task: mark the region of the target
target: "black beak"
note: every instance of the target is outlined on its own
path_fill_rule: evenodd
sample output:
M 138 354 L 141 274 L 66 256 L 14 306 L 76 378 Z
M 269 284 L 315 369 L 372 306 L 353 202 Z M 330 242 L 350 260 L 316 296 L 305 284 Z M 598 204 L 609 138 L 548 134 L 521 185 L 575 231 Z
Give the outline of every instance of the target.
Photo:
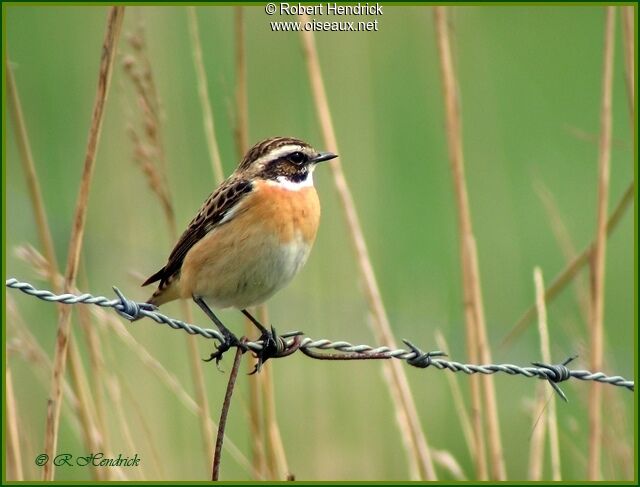
M 338 155 L 330 152 L 323 152 L 325 153 L 320 153 L 309 162 L 311 162 L 315 164 L 326 161 L 328 161 L 337 157 L 338 157 Z

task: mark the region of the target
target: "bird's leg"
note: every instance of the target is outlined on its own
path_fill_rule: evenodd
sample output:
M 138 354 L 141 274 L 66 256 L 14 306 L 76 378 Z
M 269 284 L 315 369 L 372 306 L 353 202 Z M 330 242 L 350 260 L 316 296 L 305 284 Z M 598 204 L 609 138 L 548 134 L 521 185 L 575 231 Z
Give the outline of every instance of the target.
M 221 321 L 213 312 L 203 299 L 201 296 L 194 296 L 192 297 L 194 301 L 214 323 L 224 337 L 224 339 L 217 348 L 215 352 L 211 353 L 210 357 L 204 361 L 210 361 L 215 359 L 217 365 L 221 359 L 223 354 L 232 347 L 238 347 L 246 351 L 246 347 Z
M 242 309 L 241 312 L 256 326 L 263 335 L 265 334 L 269 334 L 270 332 L 255 318 L 245 309 Z
M 286 343 L 284 339 L 278 336 L 274 328 L 272 326 L 270 331 L 255 318 L 245 309 L 242 309 L 241 312 L 258 328 L 261 333 L 260 339 L 262 342 L 262 350 L 255 353 L 258 360 L 255 370 L 251 373 L 255 373 L 260 371 L 262 364 L 272 357 L 276 357 L 281 355 L 286 347 Z

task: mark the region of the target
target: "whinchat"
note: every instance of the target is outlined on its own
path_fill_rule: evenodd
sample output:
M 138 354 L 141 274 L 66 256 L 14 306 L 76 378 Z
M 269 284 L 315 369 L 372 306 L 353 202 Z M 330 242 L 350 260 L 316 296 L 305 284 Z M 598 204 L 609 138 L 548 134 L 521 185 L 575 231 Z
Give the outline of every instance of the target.
M 193 299 L 217 326 L 226 339 L 211 358 L 219 359 L 223 352 L 239 342 L 213 312 L 211 308 L 237 308 L 261 331 L 264 350 L 275 343 L 273 334 L 248 312 L 247 308 L 263 303 L 291 281 L 307 260 L 318 229 L 320 213 L 320 204 L 313 182 L 313 172 L 318 163 L 333 159 L 338 155 L 328 152 L 319 152 L 302 140 L 288 137 L 273 137 L 258 143 L 249 150 L 231 176 L 226 180 L 207 198 L 174 247 L 165 266 L 146 280 L 143 286 L 159 281 L 159 286 L 147 302 L 157 306 L 176 299 Z M 259 356 L 260 363 L 269 358 L 266 352 Z

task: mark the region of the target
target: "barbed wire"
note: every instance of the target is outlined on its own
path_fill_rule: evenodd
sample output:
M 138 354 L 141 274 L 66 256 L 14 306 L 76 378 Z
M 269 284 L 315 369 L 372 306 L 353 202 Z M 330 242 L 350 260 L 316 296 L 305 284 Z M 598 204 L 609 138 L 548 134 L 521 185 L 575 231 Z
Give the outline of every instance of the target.
M 346 341 L 333 341 L 326 339 L 314 339 L 304 336 L 300 331 L 293 331 L 278 336 L 282 341 L 282 349 L 277 357 L 284 357 L 298 350 L 311 358 L 329 360 L 388 359 L 397 359 L 419 368 L 426 368 L 432 366 L 440 370 L 446 369 L 455 372 L 463 372 L 469 375 L 478 373 L 487 374 L 503 373 L 547 380 L 558 394 L 566 401 L 566 396 L 557 384 L 572 378 L 587 381 L 594 381 L 634 390 L 635 383 L 620 376 L 609 376 L 601 372 L 591 372 L 587 370 L 572 370 L 565 366 L 576 357 L 571 357 L 559 364 L 547 364 L 533 361 L 532 366 L 524 367 L 512 364 L 466 364 L 441 358 L 447 354 L 440 351 L 424 352 L 407 340 L 403 340 L 409 349 L 392 349 L 386 346 L 374 347 L 367 345 L 354 345 Z M 224 342 L 224 338 L 218 330 L 200 327 L 162 314 L 152 304 L 135 302 L 126 298 L 117 288 L 113 287 L 117 300 L 89 294 L 55 294 L 50 291 L 37 289 L 29 283 L 10 278 L 6 280 L 6 287 L 19 290 L 26 294 L 45 301 L 71 305 L 80 304 L 90 304 L 112 309 L 131 322 L 146 316 L 159 324 L 167 325 L 176 330 L 182 330 L 192 335 Z M 255 353 L 263 350 L 262 340 L 256 341 L 243 341 L 242 345 Z M 338 353 L 321 353 L 333 350 Z

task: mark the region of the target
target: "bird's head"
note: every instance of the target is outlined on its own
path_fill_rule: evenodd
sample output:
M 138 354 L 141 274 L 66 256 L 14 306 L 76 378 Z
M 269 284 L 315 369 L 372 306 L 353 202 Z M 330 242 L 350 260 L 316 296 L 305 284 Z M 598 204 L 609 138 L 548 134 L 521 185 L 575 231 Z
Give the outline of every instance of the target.
M 244 157 L 237 170 L 242 176 L 248 179 L 257 178 L 287 184 L 299 185 L 312 184 L 312 173 L 318 163 L 334 159 L 337 155 L 330 152 L 319 152 L 307 143 L 299 139 L 288 137 L 274 137 L 262 141 L 253 146 Z

